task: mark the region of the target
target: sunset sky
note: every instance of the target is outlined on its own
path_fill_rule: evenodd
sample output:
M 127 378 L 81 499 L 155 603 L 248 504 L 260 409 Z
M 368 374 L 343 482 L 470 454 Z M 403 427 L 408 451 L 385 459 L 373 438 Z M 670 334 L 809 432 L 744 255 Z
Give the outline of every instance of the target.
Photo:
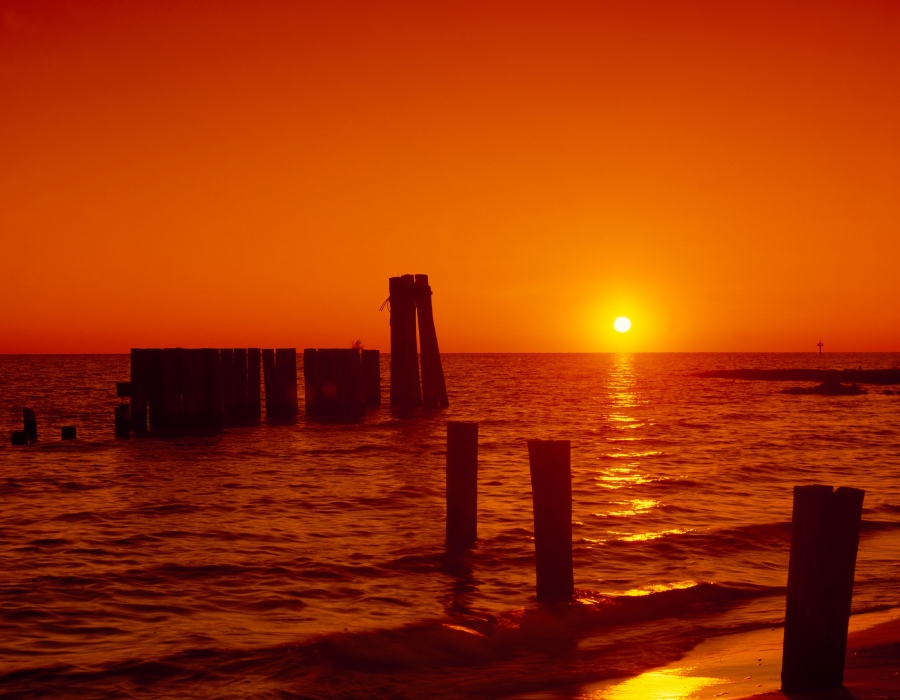
M 900 350 L 900 2 L 416 2 L 44 2 L 0 0 L 0 352 L 122 352 L 133 346 L 347 346 L 358 337 L 368 347 L 389 350 L 388 313 L 378 311 L 388 292 L 389 275 L 429 273 L 442 351 L 815 351 L 821 337 L 827 350 Z M 612 320 L 624 314 L 634 322 L 629 334 L 615 333 Z

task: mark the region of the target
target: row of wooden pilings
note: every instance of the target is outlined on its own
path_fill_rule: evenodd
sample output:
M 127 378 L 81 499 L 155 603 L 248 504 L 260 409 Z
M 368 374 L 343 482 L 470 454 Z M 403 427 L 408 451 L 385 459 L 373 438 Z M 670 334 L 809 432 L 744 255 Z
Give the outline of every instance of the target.
M 810 485 L 794 487 L 792 525 L 783 646 L 782 689 L 788 692 L 815 692 L 842 686 L 864 491 L 853 488 Z M 575 593 L 572 548 L 572 503 L 570 441 L 528 440 L 527 444 L 532 486 L 537 601 L 556 605 L 573 601 Z M 448 422 L 447 429 L 446 488 L 446 545 L 449 553 L 459 555 L 476 542 L 477 536 L 478 423 Z

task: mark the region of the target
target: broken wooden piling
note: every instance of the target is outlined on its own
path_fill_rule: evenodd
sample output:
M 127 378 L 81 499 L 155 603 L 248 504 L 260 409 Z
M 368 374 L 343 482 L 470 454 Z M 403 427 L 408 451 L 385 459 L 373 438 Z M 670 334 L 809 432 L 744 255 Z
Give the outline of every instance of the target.
M 449 405 L 433 316 L 432 291 L 426 274 L 416 274 L 415 278 L 416 298 L 416 308 L 418 323 L 421 365 L 422 405 L 426 408 L 445 408 Z
M 11 436 L 11 441 L 12 445 L 28 445 L 28 437 L 26 431 L 22 430 L 23 431 L 12 431 Z
M 865 492 L 860 489 L 820 485 L 794 486 L 794 495 L 783 648 L 782 689 L 786 692 L 804 693 L 834 689 L 842 686 L 863 500 Z
M 413 274 L 389 278 L 391 342 L 390 406 L 397 408 L 413 408 L 422 405 L 419 375 L 416 333 L 416 288 Z
M 541 602 L 568 602 L 574 597 L 574 582 L 572 552 L 572 503 L 570 453 L 570 442 L 558 440 L 527 440 L 531 477 L 534 520 L 535 560 L 536 564 L 537 598 Z
M 477 538 L 477 484 L 478 462 L 478 422 L 447 422 L 446 486 L 446 547 L 450 553 L 459 553 L 474 544 Z

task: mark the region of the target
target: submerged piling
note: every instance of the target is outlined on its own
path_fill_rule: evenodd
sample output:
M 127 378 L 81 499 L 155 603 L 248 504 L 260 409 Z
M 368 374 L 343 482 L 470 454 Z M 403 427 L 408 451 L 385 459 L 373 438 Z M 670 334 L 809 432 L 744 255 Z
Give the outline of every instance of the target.
M 422 405 L 419 375 L 416 333 L 416 288 L 413 274 L 389 278 L 391 342 L 390 406 L 398 408 L 412 408 Z
M 61 440 L 72 440 L 76 439 L 77 435 L 76 426 L 63 426 L 61 430 Z
M 568 602 L 574 597 L 574 582 L 572 552 L 572 503 L 570 453 L 570 441 L 528 440 L 528 448 L 532 487 L 537 590 L 537 599 L 541 602 Z
M 20 431 L 12 431 L 11 436 L 11 441 L 12 445 L 28 445 L 28 437 L 26 432 L 24 430 Z
M 794 486 L 791 543 L 787 592 L 783 649 L 782 689 L 787 692 L 812 692 L 839 688 L 843 683 L 847 639 L 864 491 L 859 489 L 840 487 L 835 491 L 830 485 Z
M 261 417 L 261 359 L 260 348 L 249 348 L 247 351 L 247 412 L 248 420 L 254 422 L 259 421 Z
M 23 410 L 23 432 L 26 434 L 27 442 L 32 443 L 36 442 L 38 437 L 37 424 L 35 412 L 31 409 L 24 407 Z
M 426 408 L 445 408 L 449 405 L 433 316 L 432 293 L 427 274 L 416 274 L 415 278 L 416 296 L 416 308 L 418 323 L 421 365 L 422 405 Z
M 446 548 L 452 553 L 460 552 L 475 543 L 477 536 L 477 484 L 478 462 L 478 422 L 447 422 L 446 492 Z
M 121 439 L 128 439 L 130 436 L 129 404 L 122 403 L 114 408 L 114 425 L 115 437 Z

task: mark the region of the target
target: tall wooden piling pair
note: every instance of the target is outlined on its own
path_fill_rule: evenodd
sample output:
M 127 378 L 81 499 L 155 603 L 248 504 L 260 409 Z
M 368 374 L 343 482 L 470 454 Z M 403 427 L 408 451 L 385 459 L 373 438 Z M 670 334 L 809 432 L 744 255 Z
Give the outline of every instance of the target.
M 389 294 L 391 318 L 391 367 L 390 406 L 401 408 L 411 408 L 422 406 L 429 408 L 444 408 L 449 405 L 433 316 L 432 292 L 427 275 L 419 274 L 389 278 Z M 416 336 L 416 323 L 417 315 L 421 356 L 421 385 L 419 371 L 419 359 Z
M 130 430 L 137 435 L 143 435 L 150 431 L 167 434 L 214 431 L 229 425 L 242 425 L 258 421 L 261 415 L 260 396 L 260 349 L 168 348 L 164 349 L 131 349 Z
M 358 420 L 365 416 L 367 408 L 376 408 L 380 406 L 380 354 L 378 350 L 368 350 L 356 348 L 346 349 L 310 349 L 304 349 L 303 359 L 305 410 L 309 415 L 347 421 Z

